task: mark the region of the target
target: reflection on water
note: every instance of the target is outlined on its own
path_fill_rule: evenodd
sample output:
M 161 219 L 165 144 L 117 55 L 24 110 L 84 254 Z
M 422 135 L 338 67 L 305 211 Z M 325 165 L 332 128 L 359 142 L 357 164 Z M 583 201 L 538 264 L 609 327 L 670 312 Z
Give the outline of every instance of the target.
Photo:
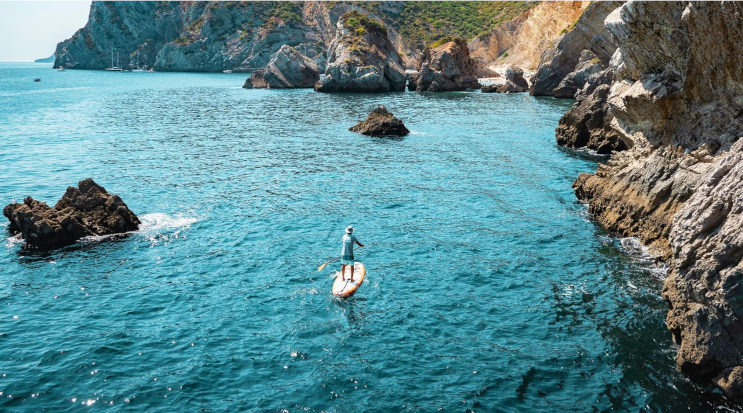
M 8 240 L 0 256 L 0 410 L 64 410 L 84 405 L 140 410 L 293 411 L 448 411 L 711 411 L 725 404 L 719 395 L 676 372 L 673 346 L 664 324 L 666 308 L 659 295 L 663 279 L 632 242 L 608 238 L 590 220 L 569 187 L 579 172 L 595 170 L 595 160 L 559 150 L 554 143 L 554 126 L 571 102 L 512 94 L 320 94 L 307 90 L 240 90 L 245 75 L 156 73 L 56 72 L 41 65 L 0 65 L 0 201 L 30 196 L 53 204 L 76 181 L 89 177 L 123 198 L 144 223 L 140 231 L 126 236 L 87 240 L 55 251 L 33 250 Z M 335 300 L 330 293 L 335 262 L 319 274 L 316 267 L 337 253 L 345 226 L 352 224 L 367 247 L 357 253 L 368 269 L 369 280 L 351 300 Z M 347 131 L 380 103 L 405 121 L 412 134 L 396 141 L 366 137 Z

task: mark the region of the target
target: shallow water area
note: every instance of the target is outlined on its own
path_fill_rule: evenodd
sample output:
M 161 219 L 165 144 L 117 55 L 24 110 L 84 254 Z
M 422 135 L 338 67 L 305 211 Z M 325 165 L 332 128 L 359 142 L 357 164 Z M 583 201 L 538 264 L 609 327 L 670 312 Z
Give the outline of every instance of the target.
M 84 240 L 70 247 L 48 251 L 25 248 L 0 227 L 6 240 L 0 252 L 0 410 L 29 411 L 95 406 L 118 410 L 192 411 L 203 408 L 219 411 L 492 411 L 715 411 L 725 407 L 720 395 L 676 372 L 674 347 L 664 322 L 667 307 L 660 298 L 662 274 L 632 241 L 610 238 L 592 222 L 570 187 L 578 173 L 596 170 L 593 159 L 557 149 L 553 131 L 570 102 L 521 94 L 322 94 L 307 90 L 241 90 L 246 75 L 53 70 L 42 64 L 0 64 L 0 201 L 4 205 L 29 195 L 53 205 L 70 185 L 88 177 L 120 196 L 143 222 L 140 231 L 123 236 Z M 368 271 L 366 281 L 350 300 L 337 300 L 330 294 L 336 262 L 318 273 L 317 266 L 338 254 L 345 226 L 352 224 L 365 247 L 356 252 Z M 380 103 L 403 120 L 412 133 L 401 139 L 369 138 L 347 131 Z

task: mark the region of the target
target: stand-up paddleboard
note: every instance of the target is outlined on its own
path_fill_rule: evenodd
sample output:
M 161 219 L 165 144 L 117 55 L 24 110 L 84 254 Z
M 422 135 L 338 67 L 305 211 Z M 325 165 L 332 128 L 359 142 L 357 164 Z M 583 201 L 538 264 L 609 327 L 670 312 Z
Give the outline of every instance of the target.
M 343 275 L 339 272 L 333 284 L 332 289 L 333 295 L 340 298 L 346 298 L 353 295 L 364 281 L 366 273 L 364 265 L 360 262 L 356 262 L 354 265 L 354 282 L 350 282 L 350 266 L 346 266 L 345 281 L 343 279 Z

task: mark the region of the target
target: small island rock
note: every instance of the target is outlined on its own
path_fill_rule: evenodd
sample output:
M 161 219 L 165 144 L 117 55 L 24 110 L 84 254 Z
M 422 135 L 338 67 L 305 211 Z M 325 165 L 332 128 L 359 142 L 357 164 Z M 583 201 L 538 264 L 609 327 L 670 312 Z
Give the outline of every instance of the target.
M 140 223 L 138 218 L 117 195 L 109 194 L 105 189 L 89 178 L 79 182 L 78 187 L 69 187 L 64 195 L 53 208 L 30 197 L 25 198 L 23 203 L 14 203 L 7 205 L 2 212 L 10 220 L 9 231 L 18 234 L 30 245 L 49 248 L 70 245 L 84 236 L 117 234 L 137 230 Z
M 416 75 L 411 76 L 409 83 L 409 91 L 436 92 L 459 91 L 470 89 L 478 89 L 482 86 L 477 81 L 478 64 L 471 57 L 466 41 L 459 39 L 453 39 L 432 49 L 425 47 Z
M 312 88 L 319 79 L 319 69 L 317 64 L 311 59 L 305 56 L 292 47 L 284 44 L 278 51 L 273 54 L 266 66 L 253 72 L 244 84 L 243 88 Z
M 379 92 L 404 91 L 406 78 L 402 59 L 390 41 L 387 36 L 387 29 L 379 22 L 356 11 L 352 11 L 342 15 L 337 24 L 336 35 L 328 49 L 328 61 L 324 78 L 315 84 L 315 90 L 321 92 Z
M 404 125 L 402 121 L 387 110 L 385 106 L 381 105 L 376 108 L 368 115 L 367 119 L 352 127 L 348 130 L 370 136 L 402 136 L 406 135 L 410 132 Z

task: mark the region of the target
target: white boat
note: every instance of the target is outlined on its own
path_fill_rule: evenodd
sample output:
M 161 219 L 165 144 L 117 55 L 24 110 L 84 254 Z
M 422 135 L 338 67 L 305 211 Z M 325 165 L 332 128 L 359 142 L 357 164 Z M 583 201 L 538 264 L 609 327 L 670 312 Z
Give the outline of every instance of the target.
M 115 66 L 114 67 L 113 60 L 113 49 L 111 46 L 111 66 L 107 68 L 104 69 L 107 71 L 118 71 L 120 72 L 124 70 L 118 64 L 119 62 L 119 55 L 117 51 L 117 65 Z
M 229 74 L 234 72 L 233 71 L 229 69 L 225 70 L 223 70 L 223 73 Z

